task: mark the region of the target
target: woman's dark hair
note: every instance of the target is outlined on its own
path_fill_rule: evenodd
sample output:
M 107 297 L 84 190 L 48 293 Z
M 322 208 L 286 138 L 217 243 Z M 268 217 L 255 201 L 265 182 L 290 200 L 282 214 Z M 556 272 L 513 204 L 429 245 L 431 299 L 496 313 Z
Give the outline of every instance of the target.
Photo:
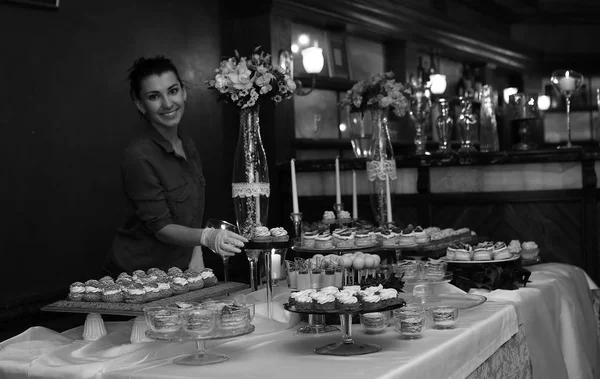
M 145 58 L 143 57 L 136 59 L 133 65 L 128 71 L 129 72 L 128 76 L 130 87 L 130 95 L 132 100 L 139 99 L 142 80 L 151 75 L 161 75 L 169 71 L 175 74 L 181 86 L 183 87 L 183 83 L 180 77 L 177 69 L 171 60 L 161 55 L 150 58 Z

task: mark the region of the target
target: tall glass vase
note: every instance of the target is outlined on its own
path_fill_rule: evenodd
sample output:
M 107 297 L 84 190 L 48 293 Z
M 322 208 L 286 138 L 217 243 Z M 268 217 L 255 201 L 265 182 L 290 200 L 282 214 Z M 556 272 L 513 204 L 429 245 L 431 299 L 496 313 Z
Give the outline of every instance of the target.
M 374 216 L 377 222 L 381 225 L 387 225 L 393 222 L 393 203 L 395 183 L 397 177 L 396 164 L 393 149 L 389 135 L 387 119 L 382 109 L 371 109 L 373 128 L 373 134 L 372 138 L 371 151 L 366 163 L 368 180 L 370 185 L 370 201 Z
M 268 165 L 260 133 L 259 105 L 253 107 L 241 109 L 240 114 L 240 131 L 234 161 L 232 184 L 232 194 L 239 233 L 246 238 L 250 238 L 254 227 L 267 224 L 270 190 Z

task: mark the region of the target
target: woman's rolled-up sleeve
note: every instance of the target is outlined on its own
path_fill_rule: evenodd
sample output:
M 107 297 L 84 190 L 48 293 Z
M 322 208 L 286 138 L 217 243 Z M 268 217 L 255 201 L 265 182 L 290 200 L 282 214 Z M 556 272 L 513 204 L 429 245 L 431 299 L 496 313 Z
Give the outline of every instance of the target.
M 172 223 L 170 213 L 166 199 L 165 190 L 161 184 L 152 164 L 147 158 L 142 157 L 126 159 L 122 168 L 123 179 L 126 195 L 133 203 L 137 215 L 149 231 L 153 233 Z

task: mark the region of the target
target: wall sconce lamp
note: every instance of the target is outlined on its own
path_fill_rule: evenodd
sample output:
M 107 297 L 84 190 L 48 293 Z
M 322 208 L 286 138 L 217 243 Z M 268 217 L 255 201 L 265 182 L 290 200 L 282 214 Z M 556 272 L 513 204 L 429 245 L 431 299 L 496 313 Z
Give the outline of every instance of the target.
M 447 83 L 446 76 L 441 74 L 433 74 L 431 75 L 430 76 L 430 90 L 432 94 L 436 95 L 440 95 L 444 93 L 447 87 Z
M 323 70 L 324 64 L 324 58 L 322 49 L 315 46 L 306 48 L 301 51 L 302 57 L 302 62 L 304 69 L 312 78 L 312 83 L 311 87 L 307 92 L 303 91 L 302 85 L 299 81 L 295 81 L 297 86 L 295 94 L 301 96 L 305 96 L 311 93 L 314 89 L 316 82 L 316 76 Z M 292 79 L 293 81 L 293 56 L 288 50 L 281 50 L 279 54 L 279 62 L 281 67 L 287 71 Z

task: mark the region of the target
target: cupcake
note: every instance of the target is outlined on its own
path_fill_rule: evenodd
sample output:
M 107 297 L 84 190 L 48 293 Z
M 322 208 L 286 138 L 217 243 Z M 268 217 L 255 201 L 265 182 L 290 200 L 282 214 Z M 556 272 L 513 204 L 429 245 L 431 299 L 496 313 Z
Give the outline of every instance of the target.
M 201 271 L 201 277 L 204 283 L 204 287 L 210 287 L 215 285 L 219 282 L 217 278 L 214 274 L 212 269 L 206 268 Z
M 160 297 L 163 298 L 169 297 L 173 295 L 173 290 L 171 289 L 170 280 L 168 277 L 161 277 L 157 279 L 156 284 L 158 285 L 159 293 Z
M 487 261 L 492 260 L 492 249 L 488 248 L 490 247 L 485 244 L 487 243 L 480 243 L 473 248 L 473 260 L 476 261 Z
M 385 247 L 396 247 L 398 244 L 398 234 L 391 230 L 382 230 L 380 234 L 381 234 L 382 246 Z
M 319 232 L 316 230 L 313 230 L 309 231 L 304 231 L 301 236 L 301 247 L 306 248 L 310 249 L 315 248 L 316 237 L 318 236 Z
M 203 288 L 204 286 L 204 282 L 202 278 L 199 270 L 193 269 L 189 269 L 184 272 L 183 276 L 187 279 L 189 286 L 189 290 L 198 290 Z
M 262 243 L 268 243 L 272 242 L 273 239 L 270 232 L 269 228 L 268 228 L 264 226 L 258 226 L 253 229 L 252 236 L 252 240 L 253 242 Z
M 100 282 L 101 286 L 105 286 L 110 284 L 114 284 L 115 283 L 112 277 L 108 276 L 104 276 L 99 280 L 99 284 Z
M 424 230 L 421 226 L 417 226 L 414 230 L 414 242 L 418 244 L 425 244 L 429 242 L 430 241 L 430 237 Z
M 338 222 L 345 224 L 353 222 L 352 221 L 351 213 L 345 210 L 341 210 L 338 214 Z
M 315 311 L 320 311 L 324 312 L 329 311 L 334 311 L 336 308 L 336 300 L 334 296 L 330 294 L 319 292 L 313 299 L 313 303 Z
M 126 286 L 124 294 L 124 299 L 126 303 L 144 303 L 146 300 L 146 292 L 145 294 L 144 286 L 138 283 L 134 282 Z
M 505 243 L 503 242 L 497 242 L 494 244 L 493 251 L 493 259 L 495 260 L 499 260 L 508 259 L 512 257 L 512 255 L 509 251 Z
M 373 232 L 369 230 L 365 229 L 362 229 L 355 232 L 354 243 L 357 247 L 364 247 L 372 245 L 373 241 L 372 240 L 372 236 Z
M 153 301 L 157 300 L 161 298 L 160 291 L 160 290 L 157 283 L 152 281 L 151 282 L 145 283 L 144 286 L 144 290 L 146 293 L 146 301 Z
M 176 267 L 172 267 L 168 269 L 167 274 L 170 276 L 172 276 L 176 274 L 183 274 L 182 270 L 180 268 Z
M 332 241 L 332 237 L 330 233 L 328 232 L 323 232 L 318 235 L 315 240 L 315 248 L 320 249 L 330 249 L 334 247 Z
M 103 289 L 102 294 L 102 301 L 112 303 L 120 303 L 124 301 L 124 294 L 121 289 L 119 285 L 115 283 L 111 284 L 107 284 Z
M 361 296 L 360 301 L 362 306 L 364 310 L 372 310 L 376 309 L 381 308 L 381 298 L 380 296 L 373 293 L 373 294 L 366 292 Z
M 392 306 L 397 304 L 398 302 L 398 296 L 397 298 L 398 293 L 396 289 L 392 288 L 389 288 L 379 291 L 380 300 L 383 306 L 387 307 L 388 306 Z
M 416 242 L 415 241 L 415 235 L 413 226 L 410 223 L 407 227 L 402 230 L 398 237 L 398 244 L 401 246 L 414 246 Z
M 83 294 L 83 300 L 89 302 L 98 302 L 102 300 L 102 291 L 101 286 L 98 280 L 89 280 L 85 282 L 85 291 Z
M 189 290 L 189 284 L 187 280 L 184 276 L 183 274 L 177 274 L 171 276 L 171 280 L 170 285 L 174 295 L 178 295 L 180 294 L 187 293 Z
M 357 297 L 349 294 L 350 293 L 343 293 L 343 295 L 337 297 L 336 301 L 337 307 L 341 312 L 354 312 L 360 310 L 360 303 Z
M 137 282 L 141 280 L 143 278 L 147 276 L 147 274 L 142 270 L 135 270 L 132 274 L 132 276 L 133 280 Z
M 350 248 L 354 247 L 355 233 L 349 230 L 344 230 L 336 234 L 335 232 L 333 235 L 334 245 L 339 248 Z
M 531 241 L 527 241 L 529 242 L 523 242 L 522 246 L 521 255 L 523 258 L 529 260 L 536 259 L 539 254 L 539 250 L 538 246 L 535 242 Z
M 304 311 L 310 311 L 314 310 L 313 304 L 313 300 L 310 296 L 306 295 L 302 295 L 302 296 L 297 297 L 295 306 L 297 310 Z
M 71 284 L 69 289 L 68 300 L 73 301 L 82 301 L 86 288 L 85 284 L 81 282 L 75 282 Z
M 289 240 L 289 236 L 287 231 L 282 227 L 277 227 L 270 229 L 270 234 L 273 238 L 273 242 L 286 242 Z
M 518 254 L 521 252 L 522 248 L 521 244 L 519 240 L 511 240 L 511 241 L 507 247 L 510 253 L 513 254 Z
M 329 225 L 334 224 L 336 221 L 336 217 L 333 211 L 325 211 L 323 214 L 323 218 L 322 222 Z

